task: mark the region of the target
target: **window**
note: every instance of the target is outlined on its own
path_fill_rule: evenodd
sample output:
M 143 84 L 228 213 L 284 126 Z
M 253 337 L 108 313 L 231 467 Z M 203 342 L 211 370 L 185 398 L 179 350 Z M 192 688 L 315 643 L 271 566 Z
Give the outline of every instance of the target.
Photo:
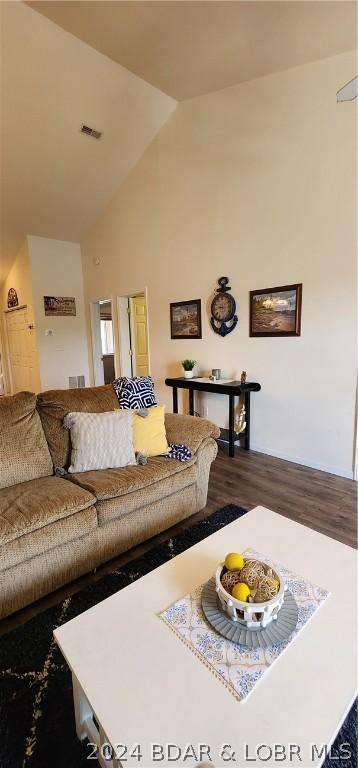
M 105 355 L 110 354 L 114 354 L 113 335 L 113 325 L 111 319 L 101 319 L 100 324 L 101 334 L 101 338 L 102 354 Z

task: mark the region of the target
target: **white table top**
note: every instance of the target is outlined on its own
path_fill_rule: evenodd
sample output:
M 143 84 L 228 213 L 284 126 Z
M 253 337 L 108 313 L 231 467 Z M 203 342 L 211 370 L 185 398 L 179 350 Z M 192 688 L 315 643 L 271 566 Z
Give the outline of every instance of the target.
M 232 382 L 236 380 L 232 378 L 222 378 L 213 380 L 208 377 L 193 377 L 193 381 L 212 384 L 214 383 L 219 385 L 222 384 L 227 384 Z
M 55 638 L 112 744 L 130 745 L 140 743 L 143 756 L 141 762 L 128 757 L 126 765 L 146 768 L 157 763 L 152 760 L 151 744 L 197 745 L 201 743 L 209 745 L 214 766 L 300 766 L 304 768 L 321 765 L 325 758 L 312 751 L 311 745 L 330 745 L 347 713 L 356 694 L 356 554 L 353 549 L 262 507 L 257 508 L 56 630 Z M 174 634 L 157 615 L 174 601 L 208 579 L 228 551 L 242 551 L 250 547 L 257 549 L 332 592 L 324 604 L 270 669 L 247 699 L 239 703 L 230 693 Z M 264 762 L 257 757 L 258 745 L 284 745 L 287 753 L 290 744 L 299 745 L 301 761 L 295 756 L 275 763 L 274 757 Z M 236 755 L 236 761 L 225 762 L 219 755 L 224 743 L 231 745 Z M 178 759 L 174 766 L 194 766 L 196 761 Z M 245 763 L 247 756 L 256 758 L 256 763 Z M 262 748 L 261 756 L 267 757 L 268 751 Z

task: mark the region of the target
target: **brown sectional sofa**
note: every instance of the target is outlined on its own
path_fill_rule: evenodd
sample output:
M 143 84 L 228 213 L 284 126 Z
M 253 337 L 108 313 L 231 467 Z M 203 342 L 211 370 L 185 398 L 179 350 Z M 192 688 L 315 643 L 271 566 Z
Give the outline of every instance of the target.
M 54 475 L 54 467 L 68 468 L 70 461 L 70 433 L 62 427 L 63 417 L 70 411 L 104 412 L 119 406 L 111 385 L 84 389 L 48 391 L 36 396 L 28 392 L 0 399 L 0 618 L 8 615 L 108 560 L 205 507 L 211 462 L 216 457 L 219 429 L 207 420 L 172 414 L 166 414 L 167 441 L 186 444 L 192 450 L 192 459 L 184 463 L 159 457 L 149 459 L 147 465 L 87 472 L 59 477 Z

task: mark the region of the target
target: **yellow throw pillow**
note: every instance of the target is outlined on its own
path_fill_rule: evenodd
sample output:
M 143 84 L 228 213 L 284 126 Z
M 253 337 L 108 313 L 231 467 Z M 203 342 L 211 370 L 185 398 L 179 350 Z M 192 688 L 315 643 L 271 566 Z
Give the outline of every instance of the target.
M 134 451 L 142 454 L 148 457 L 156 456 L 167 452 L 169 448 L 167 441 L 164 418 L 165 412 L 165 406 L 153 406 L 148 409 L 148 416 L 142 417 L 134 411 L 133 416 L 133 437 Z

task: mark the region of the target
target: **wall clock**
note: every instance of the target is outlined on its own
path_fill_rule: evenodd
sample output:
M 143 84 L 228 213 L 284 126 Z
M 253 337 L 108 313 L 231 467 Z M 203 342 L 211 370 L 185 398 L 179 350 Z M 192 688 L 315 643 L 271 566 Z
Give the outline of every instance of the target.
M 238 318 L 236 314 L 236 303 L 234 297 L 228 292 L 232 289 L 228 284 L 230 280 L 226 277 L 220 277 L 218 281 L 219 288 L 216 289 L 216 294 L 213 299 L 211 305 L 211 317 L 210 321 L 212 329 L 217 333 L 223 337 L 233 331 L 237 324 Z
M 7 303 L 8 308 L 12 308 L 18 306 L 19 303 L 17 294 L 14 288 L 10 288 L 8 292 Z

